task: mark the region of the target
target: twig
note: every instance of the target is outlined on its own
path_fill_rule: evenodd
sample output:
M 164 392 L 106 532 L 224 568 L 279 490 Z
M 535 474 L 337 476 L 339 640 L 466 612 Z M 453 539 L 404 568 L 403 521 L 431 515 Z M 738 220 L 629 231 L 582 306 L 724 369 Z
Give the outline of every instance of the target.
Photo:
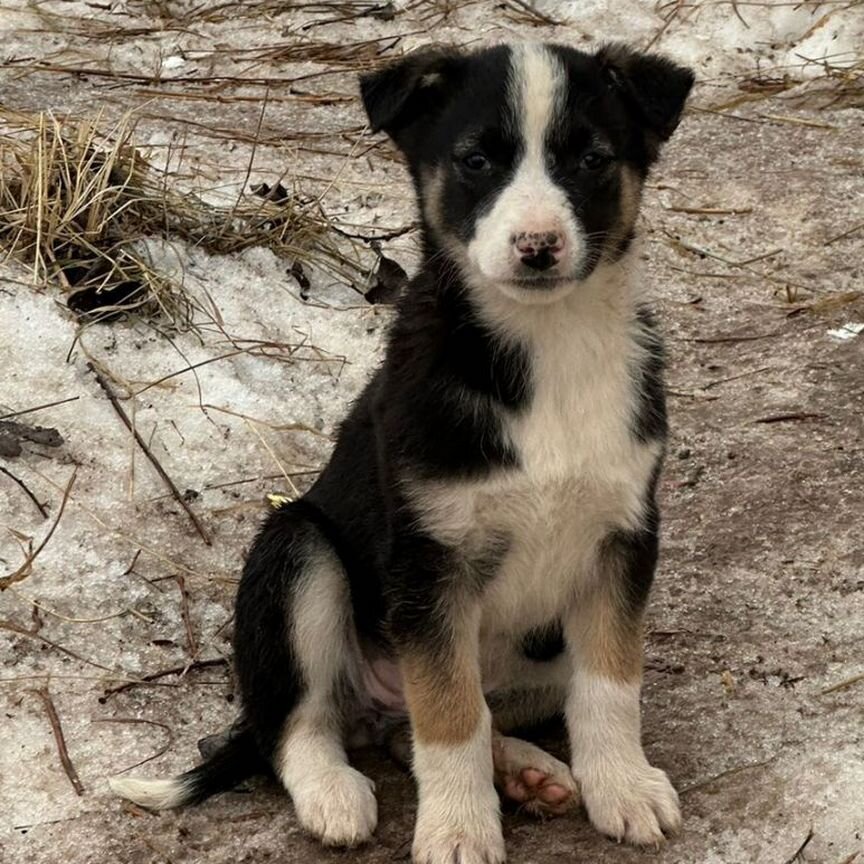
M 720 396 L 712 396 L 702 393 L 680 391 L 672 389 L 667 389 L 666 393 L 670 396 L 678 398 L 683 398 L 704 401 L 715 401 L 719 400 Z
M 525 0 L 510 0 L 510 5 L 515 6 L 527 13 L 529 18 L 534 18 L 539 21 L 550 26 L 561 26 L 561 22 L 544 13 L 537 9 L 530 3 Z
M 134 554 L 131 562 L 121 576 L 129 575 L 133 573 L 134 569 L 142 550 L 138 549 Z
M 790 412 L 775 415 L 771 415 L 751 421 L 755 424 L 768 424 L 797 421 L 826 419 L 828 415 L 823 413 L 809 412 Z
M 33 630 L 28 630 L 10 621 L 6 621 L 0 620 L 0 629 L 15 633 L 16 634 L 37 640 L 60 652 L 69 656 L 76 660 L 85 664 L 116 675 L 116 670 L 112 669 L 97 662 L 88 659 L 46 638 Z
M 98 383 L 108 397 L 115 411 L 132 434 L 146 456 L 170 490 L 174 498 L 187 514 L 202 539 L 206 545 L 213 545 L 209 534 L 163 467 L 131 422 L 110 385 L 106 380 L 96 369 L 92 363 L 87 363 L 88 367 L 95 377 Z
M 116 687 L 106 689 L 99 701 L 104 704 L 111 696 L 138 686 L 149 684 L 161 678 L 173 675 L 183 675 L 187 672 L 229 664 L 227 659 L 219 657 L 207 660 L 197 660 L 191 663 L 149 674 L 136 681 L 129 681 Z
M 215 484 L 205 484 L 204 489 L 213 490 L 227 488 L 250 483 L 283 478 L 282 473 L 270 474 L 263 475 Z M 299 470 L 290 472 L 290 477 L 300 477 L 316 475 L 321 473 L 321 469 L 311 469 L 307 470 Z
M 660 40 L 679 13 L 681 8 L 680 4 L 677 4 L 670 13 L 664 20 L 663 24 L 655 33 L 645 46 L 643 50 L 648 52 L 656 42 Z
M 0 416 L 0 420 L 4 420 L 35 412 L 59 405 L 65 404 L 80 399 L 80 396 L 75 396 L 55 401 L 19 411 L 10 413 Z
M 701 390 L 705 391 L 725 383 L 769 371 L 775 367 L 765 366 L 767 367 L 762 367 L 735 375 L 711 381 L 701 386 Z
M 281 472 L 283 477 L 291 489 L 295 499 L 300 497 L 300 493 L 284 466 L 272 448 L 260 432 L 254 420 L 243 418 L 246 424 L 258 438 L 262 444 L 274 461 Z
M 864 673 L 861 673 L 838 683 L 821 691 L 819 695 L 827 695 L 847 688 L 861 681 L 864 681 Z
M 334 225 L 330 225 L 330 229 L 341 236 L 351 239 L 361 240 L 365 243 L 373 243 L 395 239 L 403 236 L 419 228 L 419 223 L 413 222 L 405 226 L 376 235 L 370 235 L 359 233 L 353 233 L 340 228 Z
M 162 553 L 156 548 L 145 543 L 129 532 L 128 527 L 121 528 L 110 524 L 102 519 L 92 510 L 78 500 L 71 498 L 72 502 L 84 513 L 104 530 L 115 534 L 120 540 L 137 548 L 171 568 L 197 578 L 207 578 L 219 581 L 228 581 L 235 585 L 238 580 L 224 576 L 207 576 L 180 562 Z M 33 471 L 45 482 L 60 490 L 59 486 L 48 477 L 34 468 Z
M 193 364 L 188 365 L 184 368 L 168 374 L 154 381 L 148 383 L 144 386 L 132 393 L 133 398 L 139 396 L 151 388 L 158 386 L 170 379 L 194 370 L 208 364 L 240 355 L 249 353 L 255 350 L 259 346 L 251 346 L 251 347 L 228 352 Z
M 180 592 L 181 612 L 181 616 L 186 633 L 187 643 L 187 649 L 192 660 L 195 660 L 198 652 L 197 642 L 195 638 L 191 620 L 189 605 L 189 593 L 186 587 L 184 577 L 180 574 L 176 574 L 174 578 L 178 586 Z
M 117 612 L 91 617 L 70 617 L 56 611 L 43 604 L 13 587 L 9 589 L 17 596 L 26 602 L 30 603 L 34 611 L 40 611 L 65 622 L 76 624 L 87 624 L 98 623 L 117 618 L 132 615 L 151 625 L 153 620 L 137 610 L 128 607 Z
M 672 212 L 697 215 L 741 215 L 753 213 L 753 207 L 735 208 L 703 207 L 693 207 L 672 206 L 664 208 Z
M 793 117 L 785 115 L 763 114 L 757 115 L 766 120 L 773 121 L 779 123 L 784 123 L 822 129 L 833 130 L 837 129 L 838 127 L 823 123 L 802 118 Z
M 59 717 L 47 688 L 40 688 L 30 691 L 41 699 L 45 708 L 55 739 L 61 763 L 66 774 L 77 795 L 82 796 L 85 790 L 72 763 L 68 753 Z
M 758 762 L 748 763 L 730 768 L 704 780 L 695 783 L 680 790 L 680 795 L 685 795 L 711 785 L 718 781 L 727 777 L 736 775 L 743 772 L 766 767 L 776 761 L 780 755 L 779 752 L 767 759 Z
M 841 233 L 830 238 L 824 242 L 824 245 L 828 246 L 839 240 L 844 238 L 864 228 L 864 222 L 862 222 Z
M 24 482 L 24 481 L 13 474 L 4 467 L 0 465 L 0 471 L 14 481 L 28 496 L 33 502 L 39 511 L 43 518 L 48 519 L 48 513 L 44 506 Z
M 97 718 L 91 722 L 135 724 L 143 724 L 156 726 L 164 730 L 167 734 L 167 741 L 163 747 L 153 754 L 115 773 L 122 774 L 132 770 L 158 758 L 168 751 L 173 745 L 175 741 L 175 737 L 173 731 L 169 725 L 160 722 L 139 718 Z
M 33 563 L 50 540 L 59 523 L 64 511 L 73 485 L 77 475 L 77 467 L 73 472 L 64 491 L 62 500 L 56 517 L 42 541 L 33 551 L 28 554 L 25 560 L 17 570 L 7 576 L 0 578 L 0 593 L 16 583 L 25 580 L 31 573 Z
M 740 13 L 736 0 L 731 0 L 731 4 L 735 15 L 741 22 L 745 28 L 749 30 L 750 26 Z
M 811 825 L 806 837 L 797 850 L 784 864 L 796 864 L 803 861 L 803 853 L 814 837 L 814 831 Z

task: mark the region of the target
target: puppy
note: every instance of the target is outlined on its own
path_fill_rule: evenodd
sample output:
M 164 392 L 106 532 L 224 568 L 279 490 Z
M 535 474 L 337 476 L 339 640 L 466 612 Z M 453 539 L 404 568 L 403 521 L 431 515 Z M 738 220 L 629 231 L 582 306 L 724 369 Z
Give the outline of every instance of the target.
M 246 563 L 236 602 L 236 667 L 243 700 L 242 722 L 204 764 L 172 780 L 114 779 L 114 791 L 152 809 L 201 801 L 259 770 L 272 769 L 293 800 L 299 822 L 328 845 L 354 845 L 370 839 L 378 820 L 373 783 L 349 765 L 345 747 L 359 724 L 380 728 L 380 717 L 410 719 L 412 765 L 420 794 L 412 856 L 417 864 L 496 864 L 506 859 L 495 787 L 541 812 L 560 812 L 581 797 L 593 824 L 604 834 L 638 844 L 657 844 L 681 822 L 677 795 L 664 772 L 649 765 L 640 742 L 641 622 L 659 551 L 656 489 L 666 434 L 661 345 L 647 309 L 632 243 L 643 181 L 678 121 L 694 76 L 668 60 L 612 45 L 591 54 L 554 44 L 497 46 L 472 53 L 449 50 L 422 51 L 361 79 L 362 98 L 373 130 L 385 130 L 407 159 L 422 214 L 423 265 L 399 302 L 384 361 L 345 419 L 330 462 L 308 494 L 273 513 L 262 527 Z M 570 767 L 506 732 L 563 712 L 571 743 Z

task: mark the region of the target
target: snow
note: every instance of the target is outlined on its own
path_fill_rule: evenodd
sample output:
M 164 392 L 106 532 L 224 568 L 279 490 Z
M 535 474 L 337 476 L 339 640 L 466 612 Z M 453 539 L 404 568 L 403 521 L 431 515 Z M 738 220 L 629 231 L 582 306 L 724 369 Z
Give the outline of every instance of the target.
M 23 457 L 1 462 L 49 506 L 46 521 L 17 485 L 0 475 L 0 576 L 20 566 L 23 535 L 39 543 L 56 517 L 64 487 L 77 471 L 67 510 L 26 580 L 0 594 L 0 619 L 30 626 L 35 602 L 43 609 L 41 635 L 110 671 L 77 661 L 36 640 L 0 631 L 0 692 L 6 710 L 0 744 L 0 830 L 110 812 L 125 820 L 102 779 L 152 754 L 163 744 L 160 728 L 99 721 L 126 718 L 171 723 L 176 744 L 144 772 L 162 773 L 189 767 L 197 738 L 231 721 L 235 712 L 224 670 L 210 669 L 98 703 L 106 685 L 189 662 L 176 575 L 186 579 L 199 657 L 228 656 L 231 600 L 241 561 L 267 505 L 266 494 L 305 488 L 329 450 L 338 422 L 381 356 L 388 311 L 366 305 L 355 289 L 313 269 L 312 303 L 302 302 L 286 261 L 261 248 L 221 258 L 178 242 L 145 244 L 155 268 L 175 276 L 211 315 L 198 314 L 198 330 L 165 335 L 136 319 L 78 330 L 55 288 L 36 287 L 23 264 L 0 262 L 0 415 L 72 396 L 75 400 L 18 419 L 58 429 L 66 441 L 57 451 L 29 444 Z M 646 0 L 539 2 L 537 8 L 562 22 L 558 27 L 536 28 L 507 18 L 493 0 L 464 5 L 428 33 L 416 3 L 400 0 L 394 24 L 370 19 L 305 31 L 311 13 L 243 17 L 226 24 L 198 22 L 180 31 L 161 27 L 141 3 L 31 2 L 0 0 L 0 61 L 44 60 L 165 77 L 210 74 L 285 76 L 311 70 L 312 66 L 245 59 L 250 49 L 307 37 L 338 41 L 406 31 L 399 48 L 409 50 L 434 40 L 472 44 L 514 38 L 553 38 L 582 47 L 613 39 L 646 46 L 674 13 L 653 47 L 695 68 L 700 79 L 693 103 L 704 108 L 739 94 L 733 80 L 747 74 L 806 79 L 822 72 L 822 58 L 839 67 L 860 57 L 864 26 L 861 4 L 777 2 L 762 4 L 730 3 L 655 4 Z M 744 773 L 725 802 L 753 797 L 724 822 L 704 803 L 688 814 L 690 836 L 676 861 L 717 862 L 786 860 L 803 837 L 776 848 L 766 821 L 792 811 L 800 821 L 812 801 L 827 864 L 844 861 L 862 827 L 860 717 L 842 701 L 840 713 L 803 755 L 784 755 L 761 785 Z M 288 168 L 349 231 L 408 225 L 415 215 L 404 170 L 383 152 L 363 153 L 370 140 L 340 137 L 340 130 L 362 124 L 350 71 L 308 82 L 307 91 L 344 97 L 321 106 L 274 87 L 262 130 L 275 138 L 302 128 L 332 131 L 316 152 L 291 139 L 257 149 L 248 182 L 273 182 Z M 773 165 L 771 129 L 750 128 L 725 142 L 743 154 L 718 184 L 704 170 L 707 136 L 693 111 L 693 137 L 676 144 L 677 183 L 650 190 L 650 226 L 671 202 L 761 209 L 760 223 L 697 223 L 709 244 L 721 233 L 732 258 L 745 258 L 755 239 L 794 250 L 823 242 L 831 204 L 810 179 L 795 194 L 811 203 L 794 212 L 780 189 L 773 199 L 757 182 Z M 253 132 L 258 119 L 259 102 L 182 102 L 120 93 L 103 82 L 46 74 L 30 83 L 12 66 L 0 69 L 0 103 L 87 115 L 102 108 L 114 120 L 131 107 L 141 114 L 141 134 L 155 165 L 178 139 L 178 120 Z M 734 701 L 711 713 L 722 686 L 699 679 L 673 693 L 692 715 L 687 722 L 713 724 L 703 735 L 734 764 L 738 742 L 757 750 L 795 738 L 799 706 L 785 689 L 769 704 L 761 690 L 737 715 Z M 178 179 L 229 200 L 245 182 L 251 148 L 191 127 Z M 138 396 L 123 403 L 137 428 L 181 491 L 195 490 L 190 504 L 214 538 L 207 547 L 128 433 L 87 367 L 105 368 Z M 59 768 L 49 726 L 30 688 L 48 683 L 88 795 L 76 798 Z M 825 595 L 812 611 L 815 623 L 795 620 L 801 633 L 842 626 L 840 644 L 856 644 L 854 595 Z M 849 545 L 854 526 L 840 526 L 798 556 L 827 563 L 853 585 L 861 575 Z M 696 288 L 672 266 L 654 263 L 675 334 L 700 309 L 689 305 Z M 822 250 L 808 282 L 849 290 L 860 277 Z M 806 375 L 779 378 L 752 410 L 766 414 L 796 398 Z M 703 599 L 687 608 L 700 615 L 710 604 L 692 570 L 659 600 L 668 613 L 684 590 Z M 728 282 L 701 289 L 711 322 L 724 329 Z M 86 36 L 98 21 L 153 30 L 114 43 Z M 387 254 L 409 267 L 417 260 L 416 236 L 409 233 L 384 245 Z M 725 417 L 694 416 L 695 441 L 727 426 Z M 752 584 L 759 560 L 741 572 L 728 568 L 723 588 Z M 682 760 L 691 777 L 720 773 L 696 754 Z M 855 674 L 842 654 L 825 667 L 833 683 Z M 860 118 L 836 111 L 829 123 L 860 135 Z M 855 351 L 860 338 L 835 347 L 818 329 L 825 350 Z M 849 137 L 835 158 L 856 159 L 855 141 Z M 753 519 L 738 499 L 725 518 Z M 819 136 L 823 130 L 790 125 L 782 133 Z M 690 552 L 689 539 L 673 533 L 669 548 Z M 859 186 L 848 186 L 849 219 L 860 197 Z M 778 621 L 794 613 L 777 593 Z M 759 651 L 769 656 L 773 636 L 766 630 Z M 652 261 L 660 257 L 656 235 L 646 249 Z M 58 861 L 49 850 L 26 860 Z M 825 138 L 805 138 L 817 153 Z M 241 351 L 262 342 L 281 347 Z M 238 91 L 261 99 L 262 89 Z M 670 742 L 666 761 L 677 762 Z

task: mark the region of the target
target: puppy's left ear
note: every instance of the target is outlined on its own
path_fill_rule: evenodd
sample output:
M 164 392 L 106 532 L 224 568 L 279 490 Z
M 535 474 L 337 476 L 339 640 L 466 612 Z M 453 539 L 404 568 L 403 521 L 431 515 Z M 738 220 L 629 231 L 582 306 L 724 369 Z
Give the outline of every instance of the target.
M 385 131 L 404 152 L 410 150 L 416 129 L 430 120 L 443 108 L 454 85 L 454 78 L 464 56 L 456 50 L 443 48 L 418 51 L 384 68 L 360 77 L 361 94 L 372 131 Z
M 659 145 L 669 139 L 677 127 L 687 98 L 695 79 L 692 71 L 660 55 L 642 53 L 621 44 L 612 44 L 601 47 L 596 56 L 612 89 L 622 98 L 629 111 L 648 134 L 652 158 L 655 158 Z

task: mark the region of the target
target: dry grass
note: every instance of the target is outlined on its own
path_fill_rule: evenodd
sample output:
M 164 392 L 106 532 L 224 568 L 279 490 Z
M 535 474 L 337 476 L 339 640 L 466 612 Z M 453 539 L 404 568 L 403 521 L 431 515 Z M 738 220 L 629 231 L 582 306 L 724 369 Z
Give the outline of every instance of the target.
M 279 197 L 262 198 L 243 193 L 233 202 L 213 204 L 200 193 L 175 188 L 173 175 L 153 168 L 135 141 L 136 122 L 129 114 L 114 127 L 103 130 L 100 117 L 76 122 L 45 113 L 29 114 L 0 110 L 0 249 L 30 264 L 36 284 L 59 284 L 72 309 L 92 319 L 130 311 L 166 319 L 179 328 L 190 326 L 197 302 L 177 283 L 150 267 L 142 239 L 156 237 L 185 241 L 213 253 L 228 254 L 261 245 L 294 261 L 310 262 L 349 278 L 356 275 L 358 265 L 349 257 L 317 201 L 279 186 Z

